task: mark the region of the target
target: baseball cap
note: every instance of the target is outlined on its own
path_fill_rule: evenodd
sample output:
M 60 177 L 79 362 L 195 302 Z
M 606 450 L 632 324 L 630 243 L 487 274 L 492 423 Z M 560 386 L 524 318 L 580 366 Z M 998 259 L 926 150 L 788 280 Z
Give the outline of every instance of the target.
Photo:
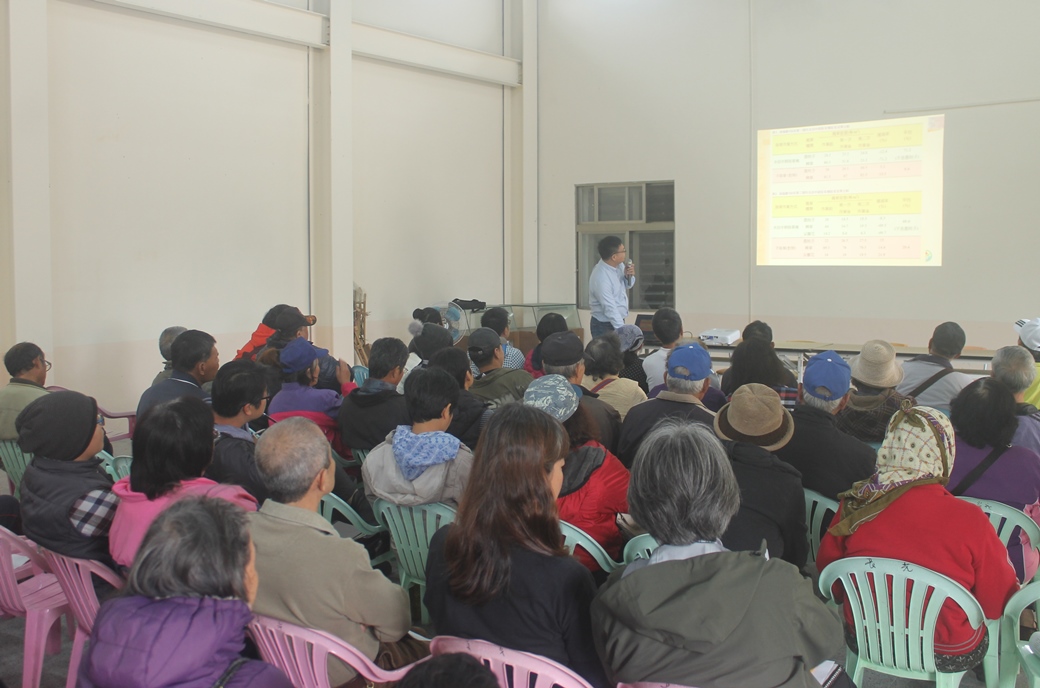
M 316 322 L 316 316 L 312 315 L 304 315 L 299 308 L 293 307 L 287 307 L 280 312 L 275 319 L 275 329 L 280 330 L 292 330 L 307 326 L 313 326 Z
M 667 358 L 667 373 L 668 377 L 692 381 L 703 380 L 711 374 L 711 360 L 709 352 L 695 343 L 674 348 Z M 685 372 L 679 370 L 684 368 Z
M 1028 320 L 1018 320 L 1014 325 L 1015 330 L 1025 347 L 1033 351 L 1040 351 L 1040 318 Z
M 541 344 L 542 363 L 554 366 L 569 366 L 574 365 L 583 360 L 584 347 L 580 338 L 573 332 L 568 331 L 550 334 Z
M 524 394 L 523 401 L 525 405 L 532 406 L 545 412 L 560 422 L 566 421 L 577 411 L 579 400 L 571 384 L 562 376 L 554 374 L 544 376 L 533 381 L 527 388 Z
M 317 359 L 325 357 L 330 353 L 327 349 L 317 347 L 302 337 L 298 337 L 289 342 L 280 352 L 280 362 L 284 373 L 296 373 L 308 369 Z
M 851 381 L 851 368 L 838 353 L 832 350 L 828 350 L 811 357 L 806 364 L 803 375 L 803 392 L 819 399 L 830 401 L 841 398 L 849 389 Z M 817 393 L 817 388 L 826 388 L 830 394 Z
M 475 330 L 470 334 L 468 344 L 468 351 L 479 358 L 488 356 L 497 348 L 501 346 L 501 339 L 500 335 L 490 328 L 482 327 Z

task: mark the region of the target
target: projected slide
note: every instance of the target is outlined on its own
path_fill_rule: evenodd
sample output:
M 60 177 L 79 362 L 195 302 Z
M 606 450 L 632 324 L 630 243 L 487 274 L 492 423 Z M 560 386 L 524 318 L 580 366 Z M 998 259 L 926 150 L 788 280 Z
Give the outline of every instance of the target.
M 758 131 L 757 265 L 918 266 L 941 266 L 942 260 L 943 114 L 931 116 Z

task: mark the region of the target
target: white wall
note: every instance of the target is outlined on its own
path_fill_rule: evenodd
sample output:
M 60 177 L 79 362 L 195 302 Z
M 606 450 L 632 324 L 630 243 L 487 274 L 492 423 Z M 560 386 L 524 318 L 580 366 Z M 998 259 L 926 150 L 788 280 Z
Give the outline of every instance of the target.
M 511 0 L 403 0 L 353 0 L 353 17 L 355 21 L 475 50 L 501 55 L 503 48 L 502 30 L 503 14 L 503 5 Z
M 1030 200 L 1040 151 L 1040 103 L 947 109 L 942 106 L 1040 97 L 1040 48 L 1033 34 L 1040 17 L 1040 5 L 1019 0 L 980 3 L 938 0 L 825 3 L 803 0 L 596 2 L 585 0 L 554 0 L 541 2 L 541 298 L 574 299 L 574 185 L 583 183 L 675 179 L 676 189 L 677 300 L 690 329 L 742 325 L 753 317 L 771 321 L 778 338 L 857 342 L 876 337 L 924 346 L 933 326 L 944 319 L 958 319 L 969 333 L 969 344 L 992 347 L 1014 342 L 1010 321 L 1040 315 L 1026 281 L 1039 248 Z M 944 266 L 937 269 L 803 268 L 751 268 L 754 181 L 751 159 L 755 129 L 899 117 L 894 111 L 917 108 L 946 113 Z

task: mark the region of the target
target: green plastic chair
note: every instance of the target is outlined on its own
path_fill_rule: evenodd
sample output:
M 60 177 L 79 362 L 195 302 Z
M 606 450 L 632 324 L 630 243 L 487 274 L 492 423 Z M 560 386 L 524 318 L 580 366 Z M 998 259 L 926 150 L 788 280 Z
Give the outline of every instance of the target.
M 374 511 L 381 522 L 389 531 L 397 552 L 400 582 L 402 587 L 408 590 L 414 585 L 418 585 L 420 589 L 420 603 L 424 594 L 426 583 L 426 570 L 430 541 L 437 530 L 453 521 L 457 510 L 445 504 L 437 503 L 414 506 L 401 506 L 378 498 L 374 504 Z M 428 613 L 424 604 L 421 604 L 421 617 L 423 625 L 428 622 Z
M 355 453 L 352 459 L 348 459 L 338 454 L 335 450 L 331 450 L 332 456 L 335 463 L 344 469 L 361 467 L 361 460 L 358 459 Z
M 96 456 L 102 460 L 102 466 L 106 472 L 112 479 L 115 482 L 130 475 L 130 467 L 132 460 L 132 456 L 120 456 L 114 457 L 105 451 L 101 451 Z
M 1020 510 L 997 501 L 961 496 L 958 498 L 974 504 L 982 509 L 996 531 L 998 538 L 1007 546 L 1014 535 L 1017 539 L 1016 528 L 1021 528 L 1026 534 L 1034 551 L 1040 548 L 1040 527 L 1030 517 Z M 1040 580 L 1040 569 L 1032 580 Z
M 374 525 L 366 522 L 353 507 L 331 492 L 322 498 L 319 505 L 319 514 L 331 524 L 336 514 L 340 515 L 364 536 L 370 536 L 387 531 L 386 527 L 380 524 Z M 394 555 L 392 550 L 370 560 L 373 566 L 393 559 Z
M 352 455 L 359 466 L 364 463 L 368 455 L 371 450 L 363 450 L 351 448 Z
M 19 499 L 20 491 L 20 483 L 26 468 L 34 456 L 30 453 L 26 453 L 22 451 L 16 440 L 0 441 L 0 459 L 11 483 L 14 497 Z
M 807 536 L 811 559 L 815 561 L 825 526 L 838 510 L 839 506 L 838 502 L 809 489 L 804 489 L 806 514 Z
M 643 558 L 648 559 L 659 544 L 653 536 L 648 533 L 644 533 L 633 538 L 627 542 L 623 552 L 623 563 L 627 564 L 631 563 L 637 559 Z
M 820 573 L 819 588 L 827 599 L 832 599 L 832 585 L 839 580 L 845 592 L 845 604 L 851 611 L 859 654 L 847 649 L 846 668 L 855 685 L 861 685 L 865 668 L 900 677 L 935 682 L 939 688 L 957 688 L 965 672 L 942 673 L 936 670 L 934 658 L 934 637 L 936 624 L 942 605 L 949 599 L 963 610 L 973 629 L 986 624 L 990 645 L 983 661 L 987 688 L 997 688 L 1000 620 L 985 620 L 981 606 L 969 592 L 953 580 L 919 565 L 899 560 L 874 557 L 852 557 L 833 562 Z M 875 594 L 875 588 L 883 588 L 883 594 Z
M 1040 601 L 1040 582 L 1033 582 L 1023 588 L 1010 598 L 1006 606 L 1001 621 L 1001 638 L 1002 644 L 999 663 L 1000 669 L 999 688 L 1014 688 L 1020 666 L 1027 678 L 1030 688 L 1040 688 L 1040 658 L 1033 653 L 1027 641 L 1019 641 L 1019 627 L 1021 614 L 1027 606 L 1031 606 Z
M 598 542 L 585 532 L 569 523 L 561 521 L 561 530 L 564 536 L 566 545 L 573 555 L 576 546 L 585 550 L 599 565 L 604 572 L 609 573 L 622 566 L 622 562 L 614 561 L 607 553 Z

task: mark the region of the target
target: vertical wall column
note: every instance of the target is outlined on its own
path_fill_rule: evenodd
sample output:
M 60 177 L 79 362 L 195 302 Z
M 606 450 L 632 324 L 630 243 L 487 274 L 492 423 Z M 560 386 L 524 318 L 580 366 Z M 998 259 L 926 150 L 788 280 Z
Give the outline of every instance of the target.
M 313 311 L 319 318 L 315 334 L 319 344 L 329 347 L 332 353 L 348 361 L 353 361 L 353 296 L 354 224 L 353 217 L 352 0 L 332 0 L 328 2 L 330 39 L 328 49 L 311 49 L 310 147 L 311 239 L 311 294 Z M 325 5 L 319 0 L 311 0 L 312 6 Z
M 523 167 L 522 183 L 523 187 L 523 299 L 525 303 L 536 303 L 539 299 L 539 190 L 538 87 L 538 0 L 523 0 L 523 81 L 522 85 L 523 135 L 522 151 Z
M 0 293 L 6 323 L 0 331 L 0 340 L 6 345 L 19 340 L 32 340 L 46 351 L 52 351 L 54 337 L 51 250 L 50 175 L 49 161 L 48 44 L 47 2 L 10 0 L 5 4 L 9 71 L 7 75 L 9 118 L 0 117 L 0 121 L 10 126 L 0 136 L 8 137 L 10 154 L 9 163 L 9 215 L 0 226 L 5 253 L 4 289 Z

